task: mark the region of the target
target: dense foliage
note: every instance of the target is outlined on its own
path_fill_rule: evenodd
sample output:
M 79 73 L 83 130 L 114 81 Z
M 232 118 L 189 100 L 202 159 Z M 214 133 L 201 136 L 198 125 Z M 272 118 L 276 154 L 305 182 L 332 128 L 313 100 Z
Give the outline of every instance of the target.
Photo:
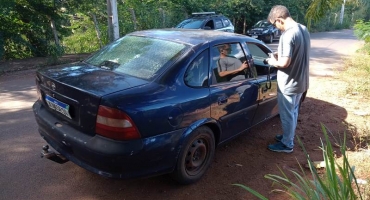
M 58 56 L 64 53 L 89 53 L 97 50 L 109 42 L 108 30 L 107 1 L 69 0 L 2 0 L 0 4 L 0 60 L 42 56 Z M 272 6 L 276 4 L 281 4 L 288 7 L 294 19 L 303 24 L 309 24 L 311 31 L 324 31 L 351 26 L 356 19 L 370 19 L 370 6 L 367 0 L 347 0 L 343 23 L 339 24 L 339 16 L 341 8 L 341 0 L 277 0 L 273 1 L 267 0 L 231 0 L 227 1 L 219 0 L 137 0 L 117 0 L 118 6 L 119 29 L 120 37 L 131 31 L 158 28 L 173 27 L 193 12 L 212 11 L 225 15 L 233 21 L 236 33 L 242 33 L 258 20 L 266 18 Z
M 61 13 L 57 11 L 57 6 L 53 1 L 43 0 L 32 1 L 22 0 L 11 0 L 3 1 L 0 5 L 0 33 L 1 31 L 0 40 L 0 56 L 5 59 L 30 57 L 35 56 L 46 56 L 51 52 L 55 52 L 55 48 L 52 31 L 50 27 L 52 21 L 57 21 L 55 28 L 58 30 L 60 39 L 71 34 L 63 25 L 69 25 L 69 19 Z
M 365 22 L 362 20 L 358 20 L 354 27 L 355 29 L 355 33 L 358 38 L 366 42 L 366 43 L 370 43 L 370 21 Z

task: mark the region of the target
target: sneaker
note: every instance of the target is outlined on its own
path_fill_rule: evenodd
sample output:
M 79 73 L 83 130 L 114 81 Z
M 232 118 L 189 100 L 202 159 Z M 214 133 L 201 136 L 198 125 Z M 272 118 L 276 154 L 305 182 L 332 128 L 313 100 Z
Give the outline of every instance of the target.
M 282 140 L 283 136 L 284 135 L 276 135 L 275 138 L 276 141 L 280 142 Z
M 283 144 L 284 143 L 279 142 L 271 145 L 268 145 L 268 149 L 275 152 L 282 152 L 289 153 L 293 152 L 293 148 L 290 148 Z

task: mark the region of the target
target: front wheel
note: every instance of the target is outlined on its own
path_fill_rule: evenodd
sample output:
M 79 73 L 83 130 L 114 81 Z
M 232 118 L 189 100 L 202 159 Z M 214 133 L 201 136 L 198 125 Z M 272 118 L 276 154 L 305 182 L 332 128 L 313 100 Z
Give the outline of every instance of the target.
M 211 129 L 205 126 L 202 126 L 193 131 L 186 141 L 184 143 L 183 147 L 180 152 L 176 167 L 174 171 L 171 175 L 173 179 L 182 184 L 188 184 L 193 183 L 199 180 L 205 173 L 213 160 L 214 155 L 215 151 L 215 140 L 214 135 Z

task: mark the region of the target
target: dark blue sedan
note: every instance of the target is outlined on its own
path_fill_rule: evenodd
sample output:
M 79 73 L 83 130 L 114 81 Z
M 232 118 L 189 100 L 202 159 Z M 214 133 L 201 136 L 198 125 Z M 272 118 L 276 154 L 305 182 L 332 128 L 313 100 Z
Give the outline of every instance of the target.
M 40 134 L 48 143 L 41 152 L 43 156 L 58 162 L 71 161 L 85 169 L 105 177 L 120 178 L 133 178 L 169 174 L 180 183 L 187 184 L 195 182 L 201 178 L 212 163 L 216 147 L 239 135 L 254 126 L 278 114 L 276 71 L 263 62 L 271 51 L 263 42 L 243 35 L 214 31 L 178 29 L 165 29 L 133 32 L 108 45 L 82 62 L 40 69 L 36 75 L 38 98 L 33 107 Z M 249 67 L 243 71 L 243 78 L 235 80 L 219 76 L 219 68 L 220 47 L 226 44 L 230 46 L 229 56 L 242 62 L 246 61 Z M 48 145 L 58 152 L 50 151 Z

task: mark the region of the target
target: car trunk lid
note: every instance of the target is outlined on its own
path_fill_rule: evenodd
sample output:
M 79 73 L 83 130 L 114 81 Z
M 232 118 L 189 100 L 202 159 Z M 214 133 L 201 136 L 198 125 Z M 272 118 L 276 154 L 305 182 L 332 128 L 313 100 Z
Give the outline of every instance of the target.
M 130 76 L 119 74 L 110 70 L 105 70 L 98 67 L 92 66 L 82 63 L 73 64 L 39 70 L 36 76 L 36 82 L 44 104 L 47 109 L 60 119 L 72 125 L 76 128 L 88 134 L 95 135 L 95 127 L 96 117 L 101 97 L 115 92 L 143 85 L 149 82 L 148 81 Z

